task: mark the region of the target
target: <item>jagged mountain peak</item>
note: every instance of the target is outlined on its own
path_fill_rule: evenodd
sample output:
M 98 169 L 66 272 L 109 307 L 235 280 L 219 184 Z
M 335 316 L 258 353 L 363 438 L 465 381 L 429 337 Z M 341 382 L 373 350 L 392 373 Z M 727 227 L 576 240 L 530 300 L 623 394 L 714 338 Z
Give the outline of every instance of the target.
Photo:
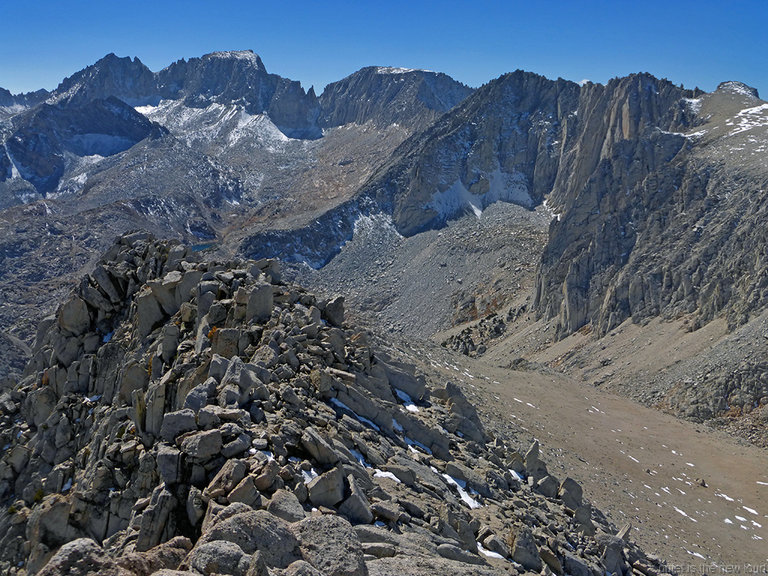
M 759 94 L 757 89 L 739 81 L 726 81 L 720 83 L 715 92 L 724 93 L 729 93 L 741 95 L 756 99 L 759 99 Z
M 216 59 L 221 60 L 230 60 L 248 63 L 261 70 L 266 73 L 266 69 L 259 55 L 250 50 L 224 51 L 217 51 L 207 54 L 202 57 L 203 60 L 212 60 Z
M 138 57 L 119 57 L 113 53 L 109 53 L 95 63 L 63 80 L 46 101 L 51 104 L 80 106 L 91 100 L 116 97 L 131 105 L 147 104 L 156 100 L 155 76 L 151 70 L 140 61 Z
M 319 99 L 324 116 L 323 123 L 325 127 L 339 126 L 352 123 L 361 124 L 372 122 L 381 126 L 396 124 L 407 126 L 413 130 L 424 128 L 441 115 L 454 107 L 466 98 L 473 90 L 443 73 L 403 68 L 369 66 L 361 69 L 341 80 L 327 85 Z

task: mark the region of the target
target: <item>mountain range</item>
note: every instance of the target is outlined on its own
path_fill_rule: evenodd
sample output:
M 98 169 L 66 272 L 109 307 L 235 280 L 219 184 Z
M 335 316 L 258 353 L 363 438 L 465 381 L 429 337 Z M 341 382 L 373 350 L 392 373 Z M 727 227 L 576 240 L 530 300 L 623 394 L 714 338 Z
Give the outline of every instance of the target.
M 768 105 L 753 87 L 726 80 L 711 94 L 641 73 L 597 83 L 574 83 L 517 69 L 474 89 L 437 72 L 370 65 L 324 88 L 321 94 L 271 72 L 253 51 L 233 51 L 180 60 L 155 73 L 138 60 L 110 55 L 63 80 L 55 90 L 16 95 L 0 90 L 0 381 L 11 391 L 24 376 L 56 368 L 39 354 L 54 315 L 77 282 L 82 296 L 88 282 L 100 284 L 94 272 L 120 236 L 138 231 L 185 244 L 186 255 L 199 254 L 231 272 L 248 260 L 280 259 L 285 277 L 329 297 L 344 292 L 352 318 L 397 340 L 436 341 L 452 352 L 515 370 L 552 371 L 630 396 L 649 406 L 724 429 L 759 446 L 768 446 L 768 369 L 765 364 L 768 304 L 768 239 L 764 227 L 768 181 Z M 121 298 L 134 298 L 145 279 L 120 270 Z M 93 317 L 100 338 L 118 327 Z M 649 366 L 629 367 L 632 358 L 647 358 Z M 111 321 L 126 320 L 127 307 Z

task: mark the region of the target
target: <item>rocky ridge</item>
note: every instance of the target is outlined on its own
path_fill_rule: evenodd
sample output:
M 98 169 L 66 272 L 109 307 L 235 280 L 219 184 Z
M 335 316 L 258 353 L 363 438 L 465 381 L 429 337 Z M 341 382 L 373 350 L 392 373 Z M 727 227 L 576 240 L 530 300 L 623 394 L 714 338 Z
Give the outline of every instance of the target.
M 369 122 L 382 126 L 388 126 L 395 123 L 407 125 L 412 132 L 418 132 L 426 128 L 439 117 L 453 108 L 474 91 L 444 74 L 420 70 L 372 66 L 366 67 L 339 81 L 327 85 L 319 99 L 322 112 L 321 122 L 324 127 L 343 126 L 351 123 L 362 124 Z
M 619 533 L 589 506 L 575 480 L 554 478 L 540 459 L 537 442 L 524 452 L 488 435 L 462 391 L 451 382 L 436 382 L 371 345 L 369 336 L 346 323 L 343 297 L 322 301 L 297 286 L 281 282 L 279 266 L 273 261 L 203 262 L 177 242 L 157 241 L 143 232 L 122 237 L 40 329 L 30 364 L 18 386 L 2 394 L 4 451 L 0 466 L 0 497 L 8 506 L 1 518 L 3 571 L 9 574 L 359 574 L 430 573 L 486 574 L 548 571 L 581 575 L 632 570 L 651 576 L 659 572 L 659 561 L 647 558 L 630 540 L 628 527 Z

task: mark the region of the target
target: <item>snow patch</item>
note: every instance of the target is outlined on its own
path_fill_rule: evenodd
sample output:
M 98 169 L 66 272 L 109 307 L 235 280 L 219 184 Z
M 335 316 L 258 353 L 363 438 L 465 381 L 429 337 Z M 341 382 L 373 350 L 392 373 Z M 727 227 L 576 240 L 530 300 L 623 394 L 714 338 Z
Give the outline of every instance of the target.
M 253 144 L 270 152 L 279 152 L 290 139 L 278 129 L 266 114 L 250 114 L 240 105 L 213 103 L 204 108 L 194 108 L 186 106 L 181 101 L 171 100 L 163 100 L 156 106 L 139 106 L 134 109 L 150 119 L 166 127 L 171 133 L 189 146 L 196 145 L 208 145 L 215 143 L 225 148 L 244 143 Z
M 300 470 L 303 478 L 304 484 L 308 484 L 314 479 L 318 477 L 317 471 L 312 467 L 309 471 L 305 470 Z
M 673 506 L 674 510 L 684 517 L 688 518 L 695 523 L 698 523 L 696 522 L 698 521 L 691 517 L 684 511 L 680 509 L 675 506 Z
M 479 219 L 484 208 L 493 203 L 502 201 L 520 205 L 529 208 L 534 204 L 529 192 L 526 177 L 521 173 L 516 172 L 512 174 L 504 173 L 498 168 L 492 172 L 482 175 L 487 179 L 489 186 L 488 191 L 483 194 L 472 194 L 460 180 L 456 180 L 449 188 L 441 192 L 435 192 L 430 201 L 423 208 L 435 210 L 440 218 L 445 220 L 466 212 L 473 212 Z
M 366 424 L 378 432 L 381 431 L 379 426 L 369 419 L 366 418 L 359 415 L 355 412 L 347 405 L 336 398 L 331 398 L 330 403 L 348 412 L 358 420 L 362 423 Z
M 419 408 L 415 405 L 410 396 L 405 392 L 399 389 L 395 388 L 395 392 L 399 399 L 403 402 L 406 409 L 411 412 L 419 412 Z
M 367 215 L 361 213 L 355 221 L 353 225 L 353 238 L 362 235 L 371 235 L 378 231 L 382 231 L 391 234 L 400 239 L 404 238 L 397 230 L 393 223 L 391 216 L 383 213 L 378 213 Z
M 381 478 L 388 478 L 393 480 L 397 483 L 401 483 L 400 479 L 396 477 L 393 473 L 387 471 L 383 471 L 379 469 L 375 469 L 374 477 Z
M 452 484 L 459 493 L 461 499 L 469 508 L 473 509 L 480 508 L 482 505 L 467 492 L 466 487 L 466 482 L 455 478 L 445 473 L 441 474 L 451 486 Z
M 371 468 L 371 465 L 367 463 L 362 453 L 357 450 L 353 449 L 349 449 L 350 452 L 360 464 L 362 466 L 365 468 Z
M 485 549 L 480 542 L 477 542 L 477 549 L 479 553 L 487 557 L 499 559 L 506 559 L 502 555 L 492 551 Z
M 702 98 L 683 98 L 683 102 L 684 102 L 692 113 L 697 114 L 700 112 L 702 104 Z
M 731 136 L 759 127 L 768 126 L 768 102 L 757 106 L 741 110 L 734 118 L 726 122 L 726 125 L 735 126 L 730 133 Z
M 376 72 L 378 74 L 402 74 L 414 72 L 430 72 L 429 70 L 419 69 L 415 69 L 400 67 L 377 67 Z

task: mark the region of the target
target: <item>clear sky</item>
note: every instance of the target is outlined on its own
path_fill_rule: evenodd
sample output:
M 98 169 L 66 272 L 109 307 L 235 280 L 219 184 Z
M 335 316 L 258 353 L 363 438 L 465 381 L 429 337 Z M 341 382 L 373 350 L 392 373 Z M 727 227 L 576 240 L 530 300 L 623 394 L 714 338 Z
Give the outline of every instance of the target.
M 388 0 L 368 1 L 324 0 L 239 1 L 229 0 L 27 0 L 0 0 L 0 86 L 14 93 L 55 87 L 61 80 L 112 51 L 120 56 L 137 56 L 155 72 L 178 59 L 198 56 L 217 50 L 251 49 L 262 57 L 268 71 L 302 82 L 304 88 L 314 85 L 318 95 L 325 85 L 370 64 L 438 70 L 475 87 L 518 67 L 554 78 L 601 81 L 643 70 L 686 86 L 713 90 L 721 80 L 740 80 L 759 89 L 762 97 L 768 98 L 768 0 L 646 0 L 456 1 Z

